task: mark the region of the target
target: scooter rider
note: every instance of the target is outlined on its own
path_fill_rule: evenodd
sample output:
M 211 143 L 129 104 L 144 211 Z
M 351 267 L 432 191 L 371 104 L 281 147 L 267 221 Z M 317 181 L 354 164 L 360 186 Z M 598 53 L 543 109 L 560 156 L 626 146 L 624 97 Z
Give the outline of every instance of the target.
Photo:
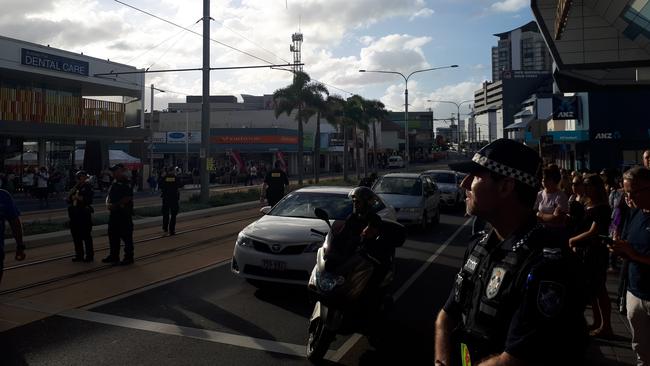
M 345 246 L 347 250 L 355 250 L 373 262 L 375 269 L 370 284 L 370 289 L 375 289 L 392 269 L 395 247 L 395 243 L 402 243 L 405 236 L 405 230 L 393 232 L 386 232 L 381 229 L 382 219 L 374 212 L 373 207 L 378 199 L 375 193 L 367 187 L 357 187 L 348 194 L 353 203 L 353 212 L 346 220 L 340 233 L 342 237 L 347 238 L 347 242 Z

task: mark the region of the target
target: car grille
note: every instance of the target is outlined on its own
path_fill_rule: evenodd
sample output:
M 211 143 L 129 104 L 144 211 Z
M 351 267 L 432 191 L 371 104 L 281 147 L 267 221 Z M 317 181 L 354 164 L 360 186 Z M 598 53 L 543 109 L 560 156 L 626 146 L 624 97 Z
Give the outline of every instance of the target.
M 259 266 L 251 265 L 244 265 L 244 273 L 247 274 L 257 276 L 275 278 L 279 279 L 292 280 L 305 281 L 309 280 L 310 273 L 306 271 L 298 270 L 289 270 L 281 271 L 265 269 Z
M 307 247 L 307 244 L 301 245 L 297 245 L 287 246 L 283 248 L 280 252 L 274 252 L 268 244 L 255 240 L 253 240 L 253 245 L 255 250 L 264 253 L 279 255 L 295 255 L 302 254 Z

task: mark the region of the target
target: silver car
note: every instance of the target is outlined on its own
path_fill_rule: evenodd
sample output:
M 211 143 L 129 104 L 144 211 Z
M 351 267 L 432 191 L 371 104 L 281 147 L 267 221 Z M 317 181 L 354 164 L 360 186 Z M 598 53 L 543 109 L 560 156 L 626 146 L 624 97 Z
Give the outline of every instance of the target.
M 460 173 L 450 170 L 429 170 L 422 173 L 431 177 L 438 186 L 441 193 L 441 204 L 452 207 L 459 207 L 465 200 L 465 190 L 459 187 L 464 177 L 465 176 Z
M 373 187 L 373 191 L 387 203 L 395 209 L 397 216 L 397 221 L 406 225 L 418 225 L 423 229 L 428 228 L 430 224 L 437 224 L 440 219 L 440 192 L 437 186 L 429 176 L 415 173 L 393 173 L 385 175 L 377 180 Z
M 264 216 L 246 227 L 240 232 L 235 244 L 231 268 L 235 275 L 251 280 L 259 280 L 295 284 L 306 284 L 316 261 L 316 254 L 323 242 L 323 237 L 311 233 L 312 228 L 326 233 L 329 229 L 326 223 L 315 217 L 314 208 L 323 208 L 332 220 L 345 220 L 352 211 L 352 202 L 348 197 L 351 187 L 305 187 L 290 193 L 272 208 L 268 206 L 261 209 Z M 395 220 L 395 210 L 378 197 L 372 210 L 383 218 Z

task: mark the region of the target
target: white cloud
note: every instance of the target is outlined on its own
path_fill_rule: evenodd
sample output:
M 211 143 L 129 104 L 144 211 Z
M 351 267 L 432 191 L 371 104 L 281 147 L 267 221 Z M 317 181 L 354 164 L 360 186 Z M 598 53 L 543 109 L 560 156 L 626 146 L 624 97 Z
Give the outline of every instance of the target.
M 433 9 L 428 8 L 424 8 L 418 11 L 409 18 L 409 21 L 412 21 L 418 18 L 427 18 L 431 16 L 435 13 Z
M 498 12 L 514 12 L 518 11 L 522 9 L 530 4 L 530 0 L 502 0 L 504 1 L 499 1 L 491 5 L 491 9 Z
M 433 39 L 406 34 L 368 35 L 362 36 L 362 32 L 371 25 L 393 18 L 425 17 L 434 13 L 426 7 L 425 0 L 406 0 L 397 2 L 390 0 L 330 0 L 290 1 L 286 10 L 283 1 L 235 0 L 212 0 L 211 37 L 272 62 L 282 63 L 293 58 L 288 51 L 291 34 L 297 30 L 299 15 L 305 40 L 302 51 L 305 70 L 314 78 L 355 93 L 360 93 L 368 86 L 399 80 L 378 74 L 359 74 L 358 69 L 387 69 L 406 72 L 430 66 L 422 49 Z M 154 64 L 153 69 L 201 67 L 201 37 L 181 30 L 163 22 L 111 1 L 83 0 L 2 0 L 4 5 L 0 17 L 0 35 L 38 43 L 145 68 Z M 291 74 L 283 71 L 258 69 L 234 71 L 215 71 L 211 73 L 211 92 L 215 94 L 258 94 L 269 93 L 291 82 Z M 201 16 L 202 1 L 198 0 L 139 0 L 131 4 L 200 33 L 202 24 L 196 22 Z M 177 102 L 185 96 L 173 93 L 199 94 L 201 90 L 201 77 L 199 72 L 147 74 L 146 85 L 153 84 L 168 92 L 155 95 L 156 108 L 165 108 L 167 102 Z M 265 62 L 211 42 L 211 66 L 259 65 Z M 349 54 L 334 54 L 332 50 L 348 41 L 359 42 L 361 49 Z M 255 44 L 243 39 L 240 35 L 252 40 Z
M 421 90 L 420 83 L 413 81 L 409 81 L 409 109 L 419 111 L 428 110 L 432 107 L 436 118 L 449 118 L 453 112 L 454 116 L 457 112 L 456 106 L 450 103 L 428 102 L 430 100 L 459 102 L 474 99 L 474 92 L 482 87 L 482 83 L 469 80 L 457 84 L 445 85 L 431 92 L 426 92 Z M 386 90 L 381 100 L 389 109 L 398 110 L 403 110 L 404 100 L 404 83 L 390 85 Z M 468 105 L 474 104 L 473 102 L 461 104 L 461 115 L 468 112 Z

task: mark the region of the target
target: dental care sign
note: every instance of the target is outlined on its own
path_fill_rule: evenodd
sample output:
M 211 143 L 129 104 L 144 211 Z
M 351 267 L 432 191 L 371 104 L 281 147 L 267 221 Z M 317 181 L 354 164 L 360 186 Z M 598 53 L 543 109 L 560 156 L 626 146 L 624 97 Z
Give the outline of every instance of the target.
M 69 73 L 84 76 L 89 76 L 89 66 L 88 62 L 81 61 L 28 49 L 22 48 L 21 51 L 21 64 L 54 71 Z

